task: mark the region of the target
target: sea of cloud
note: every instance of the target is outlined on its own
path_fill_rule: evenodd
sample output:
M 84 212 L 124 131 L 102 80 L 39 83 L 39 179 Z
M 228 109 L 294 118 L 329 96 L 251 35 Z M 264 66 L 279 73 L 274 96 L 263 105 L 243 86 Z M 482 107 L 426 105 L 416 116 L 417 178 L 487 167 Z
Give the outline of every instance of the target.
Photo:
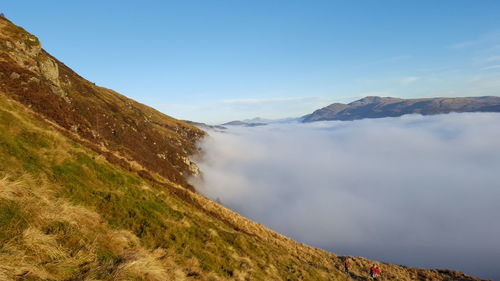
M 456 269 L 485 278 L 500 280 L 500 146 L 500 113 L 462 113 L 431 116 L 409 115 L 397 118 L 369 119 L 354 121 L 336 121 L 309 123 L 278 124 L 258 127 L 232 127 L 224 132 L 209 132 L 209 137 L 199 144 L 204 153 L 201 158 L 196 160 L 203 174 L 203 181 L 194 181 L 198 191 L 249 218 L 299 241 L 340 254 L 361 256 L 387 262 L 419 267 Z

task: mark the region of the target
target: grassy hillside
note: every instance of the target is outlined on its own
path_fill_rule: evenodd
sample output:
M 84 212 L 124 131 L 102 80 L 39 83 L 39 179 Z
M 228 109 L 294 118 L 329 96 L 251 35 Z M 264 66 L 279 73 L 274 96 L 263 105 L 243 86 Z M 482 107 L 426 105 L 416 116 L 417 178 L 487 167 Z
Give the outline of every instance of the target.
M 193 208 L 200 203 L 183 189 L 173 186 L 167 187 L 147 182 L 136 175 L 119 167 L 114 166 L 97 154 L 70 140 L 2 95 L 0 99 L 0 221 L 1 259 L 0 274 L 13 278 L 17 276 L 44 279 L 66 280 L 75 278 L 109 280 L 117 278 L 164 280 L 167 276 L 181 280 L 188 277 L 204 280 L 232 279 L 246 276 L 262 280 L 266 274 L 264 269 L 272 270 L 265 258 L 260 261 L 253 256 L 267 256 L 268 248 L 257 242 L 257 238 L 235 230 L 231 225 L 211 216 L 209 210 Z M 286 265 L 293 266 L 293 261 L 285 261 L 281 270 L 276 269 L 271 275 L 285 274 Z M 269 255 L 270 259 L 288 254 L 282 250 Z M 304 273 L 316 277 L 317 272 Z
M 353 260 L 353 273 L 349 276 L 340 271 L 341 257 L 294 242 L 238 215 L 188 189 L 184 175 L 195 170 L 184 157 L 195 150 L 194 142 L 204 134 L 192 127 L 125 98 L 111 91 L 100 88 L 92 93 L 90 83 L 78 77 L 60 81 L 63 66 L 41 50 L 37 39 L 4 19 L 0 19 L 0 101 L 0 280 L 353 280 L 365 280 L 372 262 L 359 257 Z M 453 271 L 419 270 L 378 263 L 383 271 L 383 280 L 479 280 Z M 95 127 L 91 120 L 97 114 L 105 114 L 109 124 Z M 134 135 L 127 141 L 123 140 L 123 131 Z M 164 157 L 156 156 L 162 151 L 168 154 Z M 58 65 L 58 75 L 54 71 L 54 65 Z
M 296 243 L 257 224 L 247 220 L 208 200 L 179 186 L 154 183 L 145 180 L 134 173 L 106 161 L 103 157 L 66 137 L 36 114 L 1 94 L 0 99 L 0 265 L 0 278 L 26 280 L 283 280 L 349 280 L 338 269 L 341 263 L 340 257 Z M 438 280 L 473 280 L 457 272 L 412 270 L 382 263 L 381 268 L 386 274 L 384 280 L 416 280 L 419 275 L 426 280 L 433 275 Z M 354 261 L 354 275 L 366 276 L 370 261 L 359 258 Z

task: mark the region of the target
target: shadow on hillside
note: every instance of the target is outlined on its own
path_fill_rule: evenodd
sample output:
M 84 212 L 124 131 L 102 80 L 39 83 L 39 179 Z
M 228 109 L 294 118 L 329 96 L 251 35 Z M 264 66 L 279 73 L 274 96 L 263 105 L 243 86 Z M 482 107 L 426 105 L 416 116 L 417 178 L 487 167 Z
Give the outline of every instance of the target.
M 372 278 L 363 276 L 357 275 L 352 272 L 348 272 L 350 273 L 346 273 L 346 274 L 350 279 L 355 280 L 359 280 L 364 281 L 373 280 Z

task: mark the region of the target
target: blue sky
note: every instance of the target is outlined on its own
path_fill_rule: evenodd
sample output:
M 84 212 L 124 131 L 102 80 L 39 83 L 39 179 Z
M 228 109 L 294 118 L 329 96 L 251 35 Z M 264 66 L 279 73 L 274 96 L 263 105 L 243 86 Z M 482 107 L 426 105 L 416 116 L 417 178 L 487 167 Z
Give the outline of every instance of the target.
M 367 95 L 413 97 L 500 95 L 500 1 L 489 0 L 393 1 L 285 1 L 261 0 L 95 1 L 23 1 L 3 0 L 0 9 L 9 19 L 39 37 L 45 49 L 83 76 L 99 85 L 110 88 L 177 118 L 212 123 L 256 117 L 273 118 L 301 116 L 333 102 L 349 102 Z

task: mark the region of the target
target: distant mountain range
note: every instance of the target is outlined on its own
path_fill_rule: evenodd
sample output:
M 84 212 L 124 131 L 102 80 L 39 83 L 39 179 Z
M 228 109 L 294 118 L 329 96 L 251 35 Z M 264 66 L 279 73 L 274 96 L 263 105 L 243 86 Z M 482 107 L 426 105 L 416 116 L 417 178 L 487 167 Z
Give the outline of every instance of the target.
M 224 126 L 240 126 L 251 127 L 267 125 L 267 123 L 257 122 L 249 122 L 237 120 L 236 120 L 234 121 L 233 121 L 222 124 Z
M 347 104 L 341 103 L 334 103 L 323 108 L 317 110 L 310 114 L 298 118 L 270 119 L 266 119 L 258 117 L 241 121 L 233 121 L 221 124 L 225 126 L 241 126 L 250 127 L 266 125 L 272 123 L 307 122 L 335 120 L 340 120 L 345 121 L 372 118 L 396 117 L 408 114 L 414 114 L 429 115 L 442 114 L 454 112 L 500 112 L 500 97 L 492 96 L 455 98 L 444 98 L 440 97 L 436 98 L 405 99 L 389 97 L 369 96 Z
M 271 119 L 267 119 L 258 117 L 254 117 L 256 118 L 241 120 L 243 121 L 237 120 L 229 122 L 223 123 L 222 126 L 238 126 L 249 127 L 262 126 L 270 124 L 287 123 L 299 121 L 302 119 L 300 118 L 291 118 Z
M 347 104 L 339 103 L 335 103 L 317 110 L 312 113 L 302 117 L 302 122 L 307 122 L 331 120 L 354 120 L 368 118 L 372 118 L 395 117 L 407 114 L 414 114 L 431 115 L 448 113 L 453 112 L 500 112 L 500 97 L 489 96 L 481 97 L 447 98 L 436 98 L 404 99 L 388 97 L 370 96 Z
M 203 130 L 213 130 L 217 131 L 226 130 L 227 128 L 221 125 L 211 125 L 204 123 L 191 121 L 189 120 L 182 120 L 185 122 L 189 124 L 197 127 Z

